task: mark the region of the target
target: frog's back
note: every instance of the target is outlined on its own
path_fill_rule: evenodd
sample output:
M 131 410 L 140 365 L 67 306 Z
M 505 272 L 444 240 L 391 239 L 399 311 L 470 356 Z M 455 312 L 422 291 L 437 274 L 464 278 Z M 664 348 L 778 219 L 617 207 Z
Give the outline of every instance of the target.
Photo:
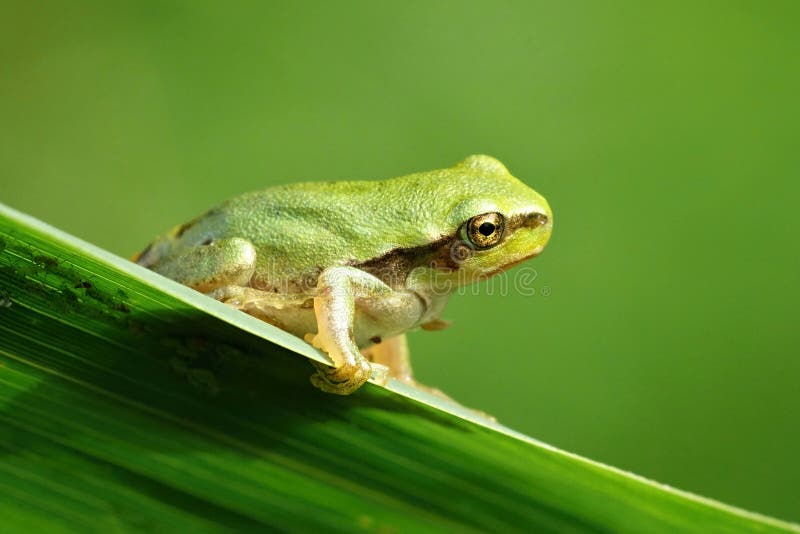
M 526 188 L 497 161 L 486 156 L 472 156 L 453 167 L 408 175 L 381 181 L 350 181 L 289 184 L 241 195 L 228 201 L 161 237 L 136 258 L 138 262 L 149 267 L 192 248 L 227 238 L 246 239 L 254 245 L 257 256 L 257 274 L 272 279 L 313 275 L 325 268 L 338 265 L 355 265 L 379 258 L 397 249 L 423 246 L 455 233 L 465 216 L 452 208 L 468 199 L 497 197 L 510 198 Z
M 257 272 L 270 278 L 294 277 L 317 273 L 326 267 L 360 263 L 412 242 L 425 242 L 430 238 L 423 228 L 419 228 L 413 223 L 422 219 L 430 207 L 423 204 L 421 196 L 415 204 L 413 192 L 402 192 L 410 185 L 397 178 L 378 182 L 354 181 L 290 184 L 244 194 L 229 200 L 191 221 L 174 228 L 134 258 L 139 263 L 150 268 L 189 249 L 227 238 L 242 238 L 252 242 L 257 252 Z

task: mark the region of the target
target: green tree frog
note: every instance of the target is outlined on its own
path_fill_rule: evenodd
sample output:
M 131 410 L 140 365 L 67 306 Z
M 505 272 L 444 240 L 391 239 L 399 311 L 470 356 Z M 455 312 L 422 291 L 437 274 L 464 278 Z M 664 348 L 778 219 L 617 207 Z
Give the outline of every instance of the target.
M 551 210 L 544 198 L 511 174 L 497 159 L 475 154 L 451 167 L 380 181 L 349 181 L 289 184 L 238 196 L 157 239 L 133 259 L 140 264 L 298 336 L 329 355 L 333 366 L 318 365 L 311 382 L 325 392 L 345 395 L 355 392 L 368 378 L 383 384 L 390 376 L 414 385 L 404 333 L 418 327 L 432 331 L 448 325 L 439 317 L 450 295 L 460 286 L 490 277 L 540 253 L 550 238 L 553 222 Z

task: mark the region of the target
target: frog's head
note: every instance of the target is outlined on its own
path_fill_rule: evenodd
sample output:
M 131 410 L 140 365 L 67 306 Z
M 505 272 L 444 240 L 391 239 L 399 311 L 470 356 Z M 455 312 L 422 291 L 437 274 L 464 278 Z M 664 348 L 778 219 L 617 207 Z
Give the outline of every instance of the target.
M 546 200 L 535 191 L 510 174 L 503 164 L 490 156 L 476 155 L 467 158 L 445 171 L 448 175 L 446 191 L 441 192 L 448 196 L 450 209 L 447 221 L 450 228 L 457 228 L 454 239 L 450 240 L 447 260 L 457 273 L 459 284 L 467 283 L 499 273 L 541 253 L 550 238 L 553 225 L 552 212 Z

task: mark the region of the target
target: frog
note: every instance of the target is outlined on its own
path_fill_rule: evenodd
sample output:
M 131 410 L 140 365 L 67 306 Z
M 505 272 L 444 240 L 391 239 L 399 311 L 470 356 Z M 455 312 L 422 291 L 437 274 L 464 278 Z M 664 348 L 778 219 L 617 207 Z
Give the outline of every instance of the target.
M 280 185 L 234 197 L 160 236 L 133 258 L 136 263 L 299 337 L 329 356 L 329 365 L 311 361 L 316 368 L 310 382 L 324 392 L 348 396 L 368 381 L 384 385 L 392 378 L 421 389 L 412 371 L 406 334 L 414 330 L 440 330 L 450 325 L 441 315 L 449 299 L 459 287 L 485 280 L 541 253 L 551 237 L 554 216 L 546 199 L 512 174 L 500 161 L 488 155 L 472 155 L 449 167 L 382 180 L 303 182 Z

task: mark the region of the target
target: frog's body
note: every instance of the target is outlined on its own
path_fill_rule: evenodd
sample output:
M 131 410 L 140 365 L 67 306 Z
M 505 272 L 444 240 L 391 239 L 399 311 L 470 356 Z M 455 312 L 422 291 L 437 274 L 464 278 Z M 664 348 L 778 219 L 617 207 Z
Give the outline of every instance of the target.
M 392 375 L 412 382 L 402 334 L 419 326 L 435 329 L 442 325 L 439 315 L 455 287 L 493 274 L 540 252 L 551 235 L 552 217 L 546 200 L 512 176 L 498 161 L 486 156 L 472 156 L 451 168 L 376 182 L 302 183 L 276 187 L 236 197 L 155 241 L 137 257 L 137 262 L 308 340 L 329 354 L 336 368 L 321 368 L 311 380 L 324 391 L 346 394 L 357 388 L 372 375 L 380 381 L 389 365 Z M 372 367 L 359 350 L 376 344 L 365 352 L 373 361 Z

